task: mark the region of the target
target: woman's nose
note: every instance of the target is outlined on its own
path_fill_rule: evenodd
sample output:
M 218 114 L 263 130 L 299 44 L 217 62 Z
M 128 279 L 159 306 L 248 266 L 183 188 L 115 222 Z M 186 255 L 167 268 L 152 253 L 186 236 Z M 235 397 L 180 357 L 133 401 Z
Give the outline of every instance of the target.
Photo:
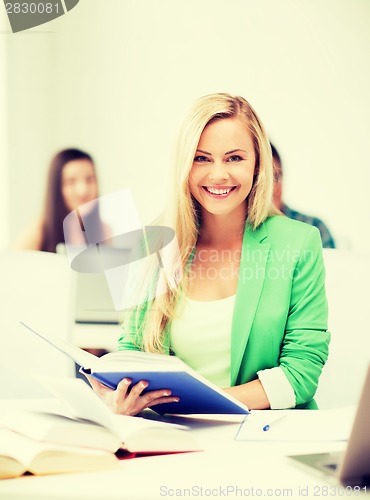
M 214 162 L 210 171 L 209 176 L 210 180 L 217 181 L 223 180 L 227 180 L 230 176 L 226 167 L 224 163 L 222 162 Z
M 80 195 L 78 196 L 83 196 L 88 192 L 89 188 L 87 183 L 82 181 L 78 183 L 77 182 L 76 189 L 76 194 Z

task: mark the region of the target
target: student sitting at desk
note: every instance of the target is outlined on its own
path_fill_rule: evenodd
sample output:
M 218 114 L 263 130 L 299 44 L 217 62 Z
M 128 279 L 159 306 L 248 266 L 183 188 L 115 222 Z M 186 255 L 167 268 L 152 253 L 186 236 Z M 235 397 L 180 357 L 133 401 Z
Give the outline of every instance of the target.
M 169 289 L 167 293 L 136 307 L 124 324 L 118 349 L 138 349 L 155 352 L 174 353 L 201 374 L 252 409 L 317 408 L 313 399 L 323 366 L 328 357 L 327 305 L 324 283 L 325 276 L 319 231 L 314 227 L 279 215 L 272 202 L 273 176 L 271 149 L 263 125 L 253 109 L 245 99 L 224 94 L 214 94 L 199 99 L 189 113 L 179 137 L 173 187 L 176 202 L 171 221 L 164 222 L 176 230 L 184 276 L 179 287 Z M 132 415 L 160 403 L 176 401 L 176 395 L 165 389 L 141 394 L 148 384 L 144 380 L 131 387 L 130 379 L 123 379 L 114 391 L 91 379 L 92 386 L 115 412 Z

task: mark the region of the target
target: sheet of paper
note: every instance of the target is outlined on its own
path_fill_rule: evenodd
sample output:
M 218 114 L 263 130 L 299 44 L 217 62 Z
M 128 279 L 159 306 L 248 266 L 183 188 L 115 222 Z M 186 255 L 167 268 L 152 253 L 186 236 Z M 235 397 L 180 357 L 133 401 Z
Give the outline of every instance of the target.
M 272 411 L 254 410 L 247 416 L 241 425 L 235 437 L 235 440 L 281 441 L 346 441 L 349 437 L 355 415 L 356 407 L 346 407 L 346 408 L 323 410 L 276 410 Z

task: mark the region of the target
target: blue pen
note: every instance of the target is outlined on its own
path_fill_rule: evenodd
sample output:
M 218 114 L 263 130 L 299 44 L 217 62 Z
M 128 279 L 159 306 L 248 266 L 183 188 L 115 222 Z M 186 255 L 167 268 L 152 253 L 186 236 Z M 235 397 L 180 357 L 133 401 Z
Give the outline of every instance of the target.
M 287 415 L 283 415 L 281 416 L 269 423 L 265 425 L 262 429 L 263 431 L 267 431 L 269 430 L 271 426 L 285 418 L 286 418 Z

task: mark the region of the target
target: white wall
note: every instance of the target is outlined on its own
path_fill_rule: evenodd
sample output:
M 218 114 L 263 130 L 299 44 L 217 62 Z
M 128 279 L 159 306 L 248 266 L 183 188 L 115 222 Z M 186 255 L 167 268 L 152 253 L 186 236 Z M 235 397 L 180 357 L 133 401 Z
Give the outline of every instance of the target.
M 0 80 L 0 111 L 0 229 L 0 248 L 6 246 L 9 240 L 9 226 L 10 222 L 9 209 L 9 177 L 8 148 L 7 95 L 7 81 L 6 77 L 7 59 L 7 37 L 5 33 L 7 26 L 5 17 L 0 16 L 0 75 L 4 75 Z
M 368 148 L 370 105 L 369 31 L 370 3 L 366 0 L 197 0 L 82 0 L 71 12 L 48 24 L 22 34 L 7 35 L 8 53 L 9 144 L 11 236 L 12 240 L 30 219 L 38 214 L 44 196 L 45 176 L 50 156 L 58 149 L 73 145 L 89 150 L 97 160 L 103 194 L 126 186 L 133 189 L 144 223 L 163 209 L 172 145 L 178 123 L 191 102 L 199 96 L 218 90 L 243 95 L 254 105 L 282 156 L 285 168 L 285 199 L 293 207 L 323 218 L 343 244 L 359 250 L 370 247 L 369 219 L 370 207 L 368 192 L 370 177 Z

